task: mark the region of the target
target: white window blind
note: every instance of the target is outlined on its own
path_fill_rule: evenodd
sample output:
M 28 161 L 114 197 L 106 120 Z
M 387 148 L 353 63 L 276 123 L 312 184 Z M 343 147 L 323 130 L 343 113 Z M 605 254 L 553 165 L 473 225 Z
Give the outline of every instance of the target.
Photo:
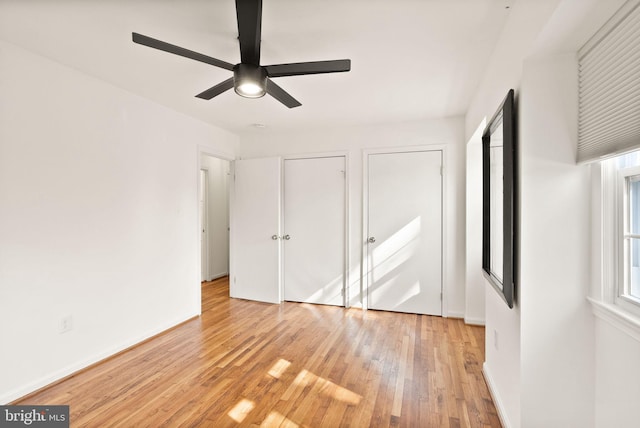
M 640 0 L 630 0 L 579 50 L 579 103 L 578 148 L 577 158 L 578 162 L 592 161 L 640 148 Z

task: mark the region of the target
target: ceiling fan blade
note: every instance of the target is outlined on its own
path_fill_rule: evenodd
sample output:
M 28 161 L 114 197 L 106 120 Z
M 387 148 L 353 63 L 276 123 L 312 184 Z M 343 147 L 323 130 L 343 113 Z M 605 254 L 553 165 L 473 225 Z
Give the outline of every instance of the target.
M 209 100 L 218 95 L 234 87 L 234 81 L 233 77 L 232 77 L 204 91 L 195 96 L 202 99 Z
M 267 83 L 266 90 L 268 94 L 269 94 L 289 108 L 301 106 L 301 103 L 299 102 L 279 86 L 269 79 L 267 79 Z
M 344 72 L 350 71 L 351 65 L 351 61 L 348 59 L 344 59 L 340 60 L 307 62 L 264 66 L 269 77 L 276 77 L 302 75 L 327 73 Z
M 261 33 L 262 9 L 262 0 L 236 0 L 236 7 L 240 48 L 241 58 L 241 62 L 258 66 L 260 59 Z
M 221 60 L 180 47 L 146 36 L 134 32 L 132 35 L 133 42 L 184 57 L 195 60 L 228 70 L 233 71 L 234 65 Z

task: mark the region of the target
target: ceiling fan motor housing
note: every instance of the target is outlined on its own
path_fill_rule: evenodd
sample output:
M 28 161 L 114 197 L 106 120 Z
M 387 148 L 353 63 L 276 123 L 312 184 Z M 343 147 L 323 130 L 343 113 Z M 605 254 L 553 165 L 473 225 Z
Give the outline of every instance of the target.
M 240 63 L 235 65 L 233 69 L 234 75 L 234 89 L 237 94 L 249 98 L 258 98 L 265 95 L 267 86 L 267 73 L 264 67 L 258 66 L 251 64 Z

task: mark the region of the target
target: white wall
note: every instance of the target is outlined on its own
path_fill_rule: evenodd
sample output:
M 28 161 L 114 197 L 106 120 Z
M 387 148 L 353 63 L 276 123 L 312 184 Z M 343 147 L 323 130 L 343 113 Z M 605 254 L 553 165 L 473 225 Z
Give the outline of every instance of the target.
M 577 56 L 573 53 L 525 61 L 519 105 L 521 122 L 520 207 L 521 229 L 520 262 L 521 354 L 521 415 L 523 427 L 539 427 L 594 426 L 594 332 L 593 316 L 586 298 L 589 292 L 590 256 L 590 196 L 591 186 L 589 166 L 576 166 L 577 124 Z
M 596 318 L 595 341 L 596 381 L 595 408 L 596 427 L 600 428 L 617 427 L 629 427 L 638 425 L 638 400 L 640 392 L 640 341 L 606 321 Z
M 509 89 L 519 89 L 521 79 L 523 60 L 530 55 L 532 49 L 560 0 L 522 0 L 513 2 L 509 16 L 489 62 L 482 81 L 475 93 L 465 116 L 465 141 L 469 141 L 479 125 L 485 119 L 490 119 L 506 95 Z
M 226 160 L 206 155 L 201 155 L 201 169 L 207 169 L 208 185 L 207 203 L 208 207 L 208 252 L 209 260 L 207 281 L 229 274 L 229 184 L 230 162 Z
M 198 213 L 198 146 L 209 147 L 233 157 L 238 141 L 237 137 L 4 42 L 0 42 L 0 258 L 0 333 L 3 343 L 0 355 L 0 403 L 6 403 L 200 313 Z M 73 330 L 60 335 L 58 329 L 61 318 L 72 315 Z
M 490 117 L 509 87 L 515 87 L 519 112 L 521 239 L 520 271 L 517 306 L 510 311 L 489 286 L 486 295 L 486 353 L 485 372 L 505 426 L 522 427 L 607 426 L 630 426 L 636 422 L 622 402 L 610 398 L 618 391 L 637 395 L 640 370 L 626 376 L 614 362 L 616 352 L 622 351 L 637 355 L 638 347 L 630 338 L 611 333 L 609 327 L 595 326 L 586 299 L 589 287 L 591 240 L 589 225 L 592 214 L 589 168 L 575 165 L 577 91 L 576 51 L 621 4 L 622 0 L 563 0 L 559 1 L 519 1 L 514 3 L 509 21 L 491 60 L 491 64 L 466 116 L 466 136 L 470 139 L 482 119 Z M 467 241 L 467 253 L 471 246 L 481 249 L 480 243 Z M 609 379 L 609 374 L 616 374 L 616 382 Z M 493 342 L 497 331 L 497 347 Z
M 637 317 L 628 320 L 623 316 L 614 316 L 605 309 L 596 310 L 594 347 L 595 373 L 595 426 L 599 428 L 638 426 L 638 401 L 640 397 L 640 339 L 637 326 Z M 602 187 L 600 166 L 596 163 L 591 165 L 592 170 L 591 231 L 592 268 L 591 289 L 591 297 L 598 302 L 608 303 L 610 297 L 608 288 L 603 289 L 603 270 L 601 253 L 608 250 L 602 246 L 606 241 L 602 218 L 613 208 L 608 205 L 602 206 Z
M 482 217 L 483 213 L 482 206 L 483 181 L 482 170 L 482 136 L 487 120 L 483 120 L 467 144 L 466 159 L 466 201 L 465 209 L 466 237 L 465 278 L 465 323 L 484 325 L 486 317 L 485 300 L 485 280 L 482 274 Z
M 519 1 L 513 3 L 507 22 L 490 60 L 483 79 L 475 94 L 465 117 L 465 139 L 468 143 L 467 167 L 470 174 L 477 174 L 481 157 L 477 147 L 480 143 L 477 133 L 483 122 L 490 120 L 509 90 L 514 88 L 518 99 L 524 61 L 555 8 L 559 0 Z M 521 427 L 520 345 L 521 339 L 520 310 L 517 295 L 514 309 L 509 309 L 489 284 L 484 280 L 481 269 L 482 233 L 475 233 L 466 236 L 466 249 L 470 271 L 466 271 L 467 296 L 485 293 L 485 357 L 484 372 L 503 423 L 507 427 Z M 477 204 L 467 206 L 467 229 L 481 226 L 474 214 L 481 215 L 482 208 L 476 194 L 480 189 L 476 186 L 467 190 L 469 204 Z M 523 120 L 520 113 L 518 120 Z M 482 312 L 475 309 L 476 314 Z M 468 302 L 468 307 L 474 306 Z
M 445 246 L 445 289 L 448 306 L 448 316 L 463 317 L 464 313 L 464 175 L 464 157 L 463 122 L 461 117 L 413 123 L 405 123 L 345 128 L 313 130 L 297 133 L 260 132 L 242 136 L 241 153 L 243 158 L 321 153 L 343 151 L 348 153 L 349 206 L 350 210 L 350 240 L 349 293 L 352 305 L 356 306 L 361 304 L 361 294 L 360 267 L 363 239 L 362 232 L 362 169 L 363 149 L 424 145 L 446 145 L 445 191 L 446 229 L 444 234 Z

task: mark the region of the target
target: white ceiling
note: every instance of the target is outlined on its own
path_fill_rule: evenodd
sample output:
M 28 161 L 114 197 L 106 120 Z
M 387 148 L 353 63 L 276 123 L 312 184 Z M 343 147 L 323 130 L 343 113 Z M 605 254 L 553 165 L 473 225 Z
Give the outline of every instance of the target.
M 280 130 L 407 121 L 461 115 L 465 113 L 508 15 L 510 0 L 263 0 L 262 65 L 348 58 L 352 60 L 352 72 L 279 78 L 275 81 L 303 104 L 290 110 L 269 96 L 257 100 L 243 99 L 231 90 L 209 101 L 195 98 L 196 94 L 230 77 L 229 71 L 136 44 L 130 40 L 133 31 L 233 63 L 240 62 L 234 0 L 0 0 L 0 38 L 186 114 L 239 134 L 253 131 L 252 124 L 265 124 L 269 130 Z

